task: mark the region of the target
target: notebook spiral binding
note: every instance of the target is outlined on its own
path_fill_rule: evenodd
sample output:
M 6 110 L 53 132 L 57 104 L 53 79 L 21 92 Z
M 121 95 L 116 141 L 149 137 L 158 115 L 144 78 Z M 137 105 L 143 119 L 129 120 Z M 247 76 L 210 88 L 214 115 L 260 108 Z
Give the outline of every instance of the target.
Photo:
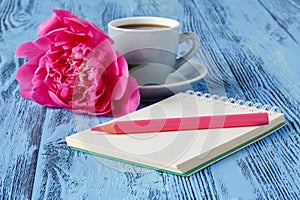
M 259 103 L 255 103 L 251 101 L 238 100 L 234 98 L 227 98 L 226 96 L 212 95 L 208 93 L 204 93 L 197 91 L 189 90 L 185 92 L 185 95 L 192 95 L 192 97 L 196 97 L 202 100 L 210 101 L 211 102 L 213 101 L 217 103 L 224 103 L 227 105 L 231 105 L 234 107 L 240 107 L 240 106 L 245 109 L 249 109 L 251 111 L 267 112 L 271 114 L 274 113 L 281 113 L 281 112 L 280 108 L 276 106 L 272 106 L 268 104 L 262 105 L 264 104 Z

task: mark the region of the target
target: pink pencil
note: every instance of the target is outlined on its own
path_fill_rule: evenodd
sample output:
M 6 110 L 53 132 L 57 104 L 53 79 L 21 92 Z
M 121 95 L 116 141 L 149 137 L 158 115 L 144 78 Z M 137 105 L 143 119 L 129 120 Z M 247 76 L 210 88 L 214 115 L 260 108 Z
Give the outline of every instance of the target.
M 224 128 L 236 127 L 255 126 L 264 125 L 269 124 L 268 113 L 250 113 L 248 114 L 236 114 L 224 115 L 208 116 L 204 116 L 181 118 L 153 119 L 142 120 L 122 121 L 117 121 L 103 125 L 91 128 L 92 131 L 98 131 L 116 134 L 138 133 L 153 132 L 178 131 L 176 130 L 197 130 L 201 129 Z

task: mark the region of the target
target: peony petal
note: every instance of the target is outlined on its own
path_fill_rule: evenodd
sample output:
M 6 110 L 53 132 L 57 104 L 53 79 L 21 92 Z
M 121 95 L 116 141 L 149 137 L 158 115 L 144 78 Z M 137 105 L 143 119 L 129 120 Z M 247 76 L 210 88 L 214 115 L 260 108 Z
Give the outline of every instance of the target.
M 98 116 L 99 115 L 104 115 L 111 112 L 113 108 L 112 102 L 111 101 L 112 97 L 111 96 L 111 91 L 107 91 L 107 89 L 104 94 L 99 98 L 95 106 L 95 110 Z
M 140 102 L 140 95 L 139 88 L 137 82 L 135 78 L 131 76 L 129 76 L 128 81 L 127 90 L 129 91 L 125 92 L 128 94 L 126 95 L 128 98 L 130 94 L 130 98 L 132 101 L 129 105 L 129 110 L 133 110 L 132 111 L 136 109 Z
M 36 56 L 42 54 L 40 53 L 44 53 L 45 52 L 40 49 L 35 45 L 34 45 L 32 41 L 28 42 L 26 42 L 18 46 L 16 50 L 15 56 L 21 58 L 26 58 L 31 59 Z
M 125 59 L 121 53 L 117 52 L 116 52 L 118 64 L 117 64 L 119 71 L 118 70 L 118 75 L 128 75 L 129 71 L 128 73 L 128 65 Z
M 105 80 L 105 83 L 107 83 L 110 90 L 112 91 L 113 95 L 113 99 L 117 100 L 121 98 L 123 95 L 126 89 L 128 82 L 127 84 L 129 74 L 128 73 L 128 67 L 124 57 L 119 54 L 119 56 L 107 69 L 106 76 L 102 78 L 106 79 Z
M 33 100 L 43 106 L 55 107 L 59 107 L 58 106 L 52 99 L 49 94 L 49 89 L 46 85 L 41 82 L 43 81 L 38 81 L 40 82 L 36 82 L 36 87 L 33 88 L 32 93 L 32 100 Z
M 90 46 L 94 48 L 96 45 L 93 40 L 93 38 L 91 38 L 85 34 L 79 34 L 81 33 L 76 34 L 72 32 L 68 31 L 68 29 L 66 28 L 61 28 L 51 31 L 44 36 L 45 37 L 53 42 L 57 43 L 56 44 L 61 42 L 64 43 L 72 42 L 81 43 L 86 44 L 84 45 Z
M 96 44 L 97 42 L 98 44 L 104 41 L 106 41 L 110 43 L 112 46 L 114 43 L 114 41 L 103 31 L 95 25 L 92 23 L 90 23 L 89 26 L 89 31 L 90 31 L 93 38 Z
M 23 89 L 22 85 L 19 86 L 20 92 L 20 96 L 26 99 L 32 100 L 32 91 L 30 90 Z
M 95 25 L 89 21 L 78 18 L 65 18 L 65 20 L 64 20 L 66 25 L 71 28 L 71 29 L 74 33 L 79 32 L 83 32 L 87 34 L 88 34 L 89 37 L 93 38 L 94 42 L 94 43 L 98 44 L 102 42 L 107 40 L 111 45 L 114 43 L 112 39 L 103 31 Z
M 102 61 L 104 65 L 105 69 L 105 73 L 108 74 L 109 74 L 113 76 L 119 76 L 119 70 L 118 59 L 114 51 L 113 53 L 110 52 L 106 52 L 108 53 L 106 54 L 110 56 L 106 56 L 105 57 Z
M 40 25 L 38 28 L 38 36 L 40 37 L 45 35 L 49 32 L 53 30 L 66 27 L 64 23 L 64 18 L 67 17 L 71 17 L 78 18 L 69 11 L 65 10 L 53 10 L 54 14 L 48 19 L 42 23 Z
M 46 37 L 40 37 L 35 40 L 31 42 L 33 43 L 33 44 L 42 51 L 45 52 L 48 50 L 50 45 L 51 45 L 52 41 L 50 40 Z
M 44 106 L 53 106 L 57 107 L 55 102 L 50 98 L 49 93 L 49 88 L 47 84 L 45 84 L 47 73 L 45 65 L 45 61 L 46 57 L 45 56 L 40 59 L 39 66 L 36 70 L 32 79 L 32 85 L 33 83 L 32 90 L 32 100 L 33 100 L 40 104 Z
M 112 103 L 114 107 L 114 108 L 111 113 L 108 113 L 108 116 L 112 116 L 117 117 L 127 114 L 136 110 L 140 102 L 140 95 L 137 83 L 135 79 L 131 76 L 129 76 L 127 84 L 126 90 L 121 99 L 117 100 L 113 100 Z
M 112 46 L 107 39 L 104 41 L 103 41 L 95 47 L 95 49 L 88 55 L 88 59 L 92 57 L 96 57 L 96 58 L 100 59 L 100 61 L 105 70 L 105 73 L 111 74 L 118 75 L 118 58 L 116 53 Z M 99 55 L 102 55 L 100 58 Z
M 28 61 L 27 63 L 20 67 L 16 74 L 16 78 L 20 85 L 20 93 L 22 97 L 29 99 L 31 99 L 31 91 L 33 86 L 32 81 L 34 74 L 39 64 L 38 65 L 41 56 L 36 56 L 36 57 Z
M 89 28 L 88 30 L 87 28 L 89 24 L 89 22 L 85 20 L 83 20 L 79 18 L 65 18 L 64 21 L 68 28 L 74 32 L 83 32 L 87 33 L 89 32 Z
M 56 94 L 55 95 L 52 91 L 48 91 L 49 95 L 53 102 L 55 102 L 57 106 L 66 108 L 70 108 L 70 106 L 66 104 L 59 99 Z
M 103 91 L 104 91 L 103 95 L 99 96 L 98 97 L 98 98 L 92 101 L 88 100 L 87 100 L 84 102 L 81 101 L 79 102 L 74 99 L 73 100 L 73 105 L 72 109 L 75 110 L 80 110 L 80 112 L 85 113 L 96 115 L 103 115 L 108 113 L 111 112 L 112 108 L 111 101 L 111 92 L 104 89 Z
M 128 76 L 120 76 L 116 77 L 114 76 L 110 76 L 110 80 L 115 83 L 114 85 L 110 84 L 111 85 L 115 87 L 111 88 L 112 95 L 112 99 L 117 100 L 121 99 L 125 92 L 127 87 L 128 81 Z M 106 82 L 109 84 L 109 81 Z
M 53 14 L 50 18 L 39 25 L 38 30 L 38 36 L 40 37 L 45 35 L 49 32 L 56 29 L 63 27 L 63 26 L 57 19 L 57 18 L 56 14 Z
M 68 10 L 61 10 L 55 9 L 52 11 L 56 14 L 58 21 L 65 24 L 65 21 L 63 21 L 67 18 L 79 18 L 70 11 Z
M 57 105 L 52 99 L 49 95 L 49 89 L 46 85 L 41 82 L 43 81 L 38 81 L 40 82 L 36 82 L 36 87 L 33 88 L 32 93 L 32 100 L 36 101 L 38 103 L 43 106 L 58 107 Z
M 42 37 L 44 37 L 53 42 L 56 41 L 57 41 L 57 37 L 62 34 L 65 30 L 66 30 L 68 29 L 64 27 L 62 28 L 58 28 L 54 30 L 52 30 L 47 33 Z

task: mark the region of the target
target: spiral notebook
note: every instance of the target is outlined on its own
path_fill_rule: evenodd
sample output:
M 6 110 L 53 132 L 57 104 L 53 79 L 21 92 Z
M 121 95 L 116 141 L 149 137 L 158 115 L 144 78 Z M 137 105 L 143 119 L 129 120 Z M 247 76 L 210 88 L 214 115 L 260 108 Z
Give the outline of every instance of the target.
M 204 94 L 198 92 L 188 91 L 185 93 L 179 93 L 159 102 L 124 116 L 115 120 L 142 119 L 156 119 L 160 118 L 203 116 L 231 114 L 238 114 L 258 112 L 268 112 L 269 116 L 269 125 L 246 127 L 224 128 L 200 130 L 191 130 L 164 132 L 160 132 L 117 135 L 88 130 L 83 131 L 70 136 L 66 137 L 67 144 L 75 150 L 83 151 L 89 153 L 111 159 L 157 170 L 184 176 L 190 175 L 239 150 L 267 136 L 282 127 L 285 123 L 284 116 L 277 107 L 273 107 L 269 105 L 263 105 L 259 103 L 246 102 L 242 100 L 236 100 L 232 98 L 220 97 L 216 95 Z

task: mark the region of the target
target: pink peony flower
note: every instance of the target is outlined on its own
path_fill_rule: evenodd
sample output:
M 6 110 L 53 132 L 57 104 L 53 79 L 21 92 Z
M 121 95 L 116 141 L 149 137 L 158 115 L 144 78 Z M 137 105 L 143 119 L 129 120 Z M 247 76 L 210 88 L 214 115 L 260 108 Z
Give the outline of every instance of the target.
M 70 11 L 60 10 L 54 10 L 54 14 L 46 21 L 41 24 L 38 29 L 38 37 L 36 40 L 27 42 L 20 45 L 16 51 L 16 57 L 25 57 L 29 61 L 21 67 L 17 72 L 16 77 L 20 85 L 20 93 L 22 97 L 33 100 L 44 106 L 55 107 L 62 107 L 78 113 L 85 113 L 99 115 L 119 116 L 136 110 L 140 100 L 140 97 L 137 84 L 134 78 L 129 75 L 127 63 L 122 55 L 121 55 L 112 48 L 113 41 L 103 31 L 93 24 L 74 15 Z

